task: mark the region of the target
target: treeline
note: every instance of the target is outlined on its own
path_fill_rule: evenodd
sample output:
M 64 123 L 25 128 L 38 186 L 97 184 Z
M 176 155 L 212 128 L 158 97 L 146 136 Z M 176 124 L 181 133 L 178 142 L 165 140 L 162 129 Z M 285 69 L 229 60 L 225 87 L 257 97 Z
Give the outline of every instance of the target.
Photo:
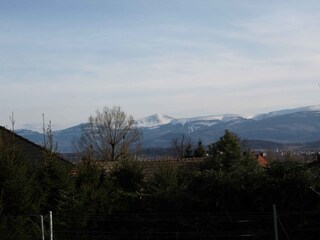
M 259 166 L 254 156 L 241 150 L 238 139 L 233 133 L 226 131 L 217 143 L 210 145 L 207 160 L 180 168 L 173 168 L 164 163 L 155 170 L 153 175 L 148 177 L 144 176 L 144 167 L 141 162 L 128 159 L 122 160 L 111 169 L 106 169 L 105 165 L 86 158 L 73 170 L 60 163 L 52 153 L 44 157 L 44 166 L 37 168 L 32 167 L 14 144 L 1 144 L 0 153 L 0 239 L 41 239 L 41 230 L 40 215 L 44 215 L 45 237 L 49 240 L 49 225 L 48 212 L 53 211 L 53 224 L 54 240 L 73 239 L 236 239 L 273 239 L 273 227 L 272 204 L 277 206 L 280 239 L 317 239 L 320 235 L 319 223 L 320 217 L 320 195 L 319 166 L 316 162 L 311 165 L 303 162 L 298 162 L 288 159 L 284 161 L 272 161 L 266 169 Z

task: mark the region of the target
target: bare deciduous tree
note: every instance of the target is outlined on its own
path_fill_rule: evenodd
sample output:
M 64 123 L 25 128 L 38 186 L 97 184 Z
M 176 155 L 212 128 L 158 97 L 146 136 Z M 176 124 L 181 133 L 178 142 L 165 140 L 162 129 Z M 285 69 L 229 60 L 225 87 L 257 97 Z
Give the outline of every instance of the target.
M 182 134 L 180 138 L 176 138 L 172 139 L 172 149 L 175 156 L 179 158 L 182 158 L 187 157 L 185 158 L 191 157 L 192 153 L 192 143 L 190 137 L 188 137 L 184 134 Z
M 89 117 L 88 124 L 84 127 L 82 136 L 79 142 L 80 149 L 88 153 L 96 159 L 98 160 L 115 161 L 128 156 L 133 148 L 140 138 L 140 134 L 135 127 L 135 123 L 133 117 L 126 114 L 117 105 L 112 108 L 105 107 L 101 113 L 98 109 L 96 115 Z

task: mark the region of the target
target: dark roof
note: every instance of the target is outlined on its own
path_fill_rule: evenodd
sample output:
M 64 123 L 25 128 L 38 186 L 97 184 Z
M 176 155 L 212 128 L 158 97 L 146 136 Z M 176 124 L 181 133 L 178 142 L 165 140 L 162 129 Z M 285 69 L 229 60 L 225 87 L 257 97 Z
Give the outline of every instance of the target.
M 199 158 L 185 158 L 181 159 L 171 158 L 162 158 L 155 160 L 150 160 L 138 161 L 142 164 L 144 173 L 147 177 L 152 175 L 157 172 L 161 169 L 161 167 L 176 169 L 183 167 L 187 167 L 187 168 L 197 164 L 203 162 L 208 159 L 205 157 L 201 157 Z
M 162 167 L 174 169 L 177 169 L 181 167 L 189 167 L 194 166 L 208 159 L 207 157 L 202 157 L 198 158 L 185 158 L 181 159 L 171 158 L 160 158 L 156 160 L 147 160 L 149 159 L 141 160 L 134 160 L 135 162 L 141 166 L 146 177 L 150 177 L 152 176 L 159 171 Z M 115 168 L 115 166 L 121 162 L 118 161 L 98 161 L 95 163 L 101 164 L 102 167 L 108 172 Z
M 0 126 L 0 143 L 4 143 L 5 145 L 3 146 L 9 146 L 6 144 L 13 144 L 14 147 L 18 154 L 21 156 L 35 167 L 40 167 L 44 165 L 44 161 L 46 156 L 51 153 L 47 150 L 47 149 L 32 142 L 15 133 L 14 132 L 9 130 L 4 127 Z M 75 166 L 73 164 L 63 158 L 58 154 L 56 153 L 52 153 L 54 158 L 58 161 L 67 166 L 71 167 Z

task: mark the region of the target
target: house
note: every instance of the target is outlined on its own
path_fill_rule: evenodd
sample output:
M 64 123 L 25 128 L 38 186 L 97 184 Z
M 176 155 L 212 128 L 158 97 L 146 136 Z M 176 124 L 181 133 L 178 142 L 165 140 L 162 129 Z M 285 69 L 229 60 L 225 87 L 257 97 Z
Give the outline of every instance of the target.
M 45 148 L 36 144 L 9 130 L 4 127 L 0 126 L 0 147 L 2 148 L 13 147 L 15 151 L 27 161 L 33 167 L 39 168 L 45 165 L 45 157 L 49 155 L 67 167 L 74 168 L 74 165 L 60 156 L 59 154 L 50 152 Z

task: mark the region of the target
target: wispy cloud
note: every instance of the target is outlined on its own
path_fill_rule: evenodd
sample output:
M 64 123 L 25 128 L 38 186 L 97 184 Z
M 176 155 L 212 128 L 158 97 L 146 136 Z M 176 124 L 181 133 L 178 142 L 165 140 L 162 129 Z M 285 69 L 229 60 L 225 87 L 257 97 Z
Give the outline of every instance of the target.
M 28 7 L 24 13 L 11 6 L 0 18 L 0 79 L 2 95 L 0 95 L 1 109 L 4 113 L 0 120 L 0 124 L 8 122 L 7 116 L 13 111 L 26 123 L 38 122 L 43 111 L 55 122 L 64 125 L 85 121 L 91 112 L 106 105 L 119 105 L 138 118 L 154 112 L 161 112 L 178 117 L 230 112 L 250 114 L 281 108 L 315 104 L 318 102 L 318 92 L 320 52 L 319 5 L 318 1 L 287 1 L 262 3 L 247 1 L 224 1 L 216 4 L 211 1 L 183 1 L 159 3 L 140 1 L 135 5 L 129 1 L 124 3 L 98 1 L 89 5 L 81 1 L 72 14 L 71 5 L 58 1 L 57 5 L 42 5 L 34 10 Z

